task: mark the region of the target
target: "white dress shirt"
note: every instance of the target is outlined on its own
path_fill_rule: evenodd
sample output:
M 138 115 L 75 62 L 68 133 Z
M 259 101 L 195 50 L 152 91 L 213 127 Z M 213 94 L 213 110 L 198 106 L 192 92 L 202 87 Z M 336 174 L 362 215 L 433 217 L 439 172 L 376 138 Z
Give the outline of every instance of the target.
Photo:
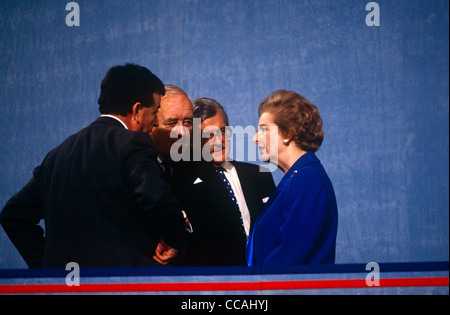
M 235 166 L 226 160 L 221 166 L 225 170 L 224 173 L 230 184 L 233 190 L 235 196 L 237 200 L 241 214 L 247 236 L 249 235 L 250 229 L 251 219 L 250 214 L 240 182 Z

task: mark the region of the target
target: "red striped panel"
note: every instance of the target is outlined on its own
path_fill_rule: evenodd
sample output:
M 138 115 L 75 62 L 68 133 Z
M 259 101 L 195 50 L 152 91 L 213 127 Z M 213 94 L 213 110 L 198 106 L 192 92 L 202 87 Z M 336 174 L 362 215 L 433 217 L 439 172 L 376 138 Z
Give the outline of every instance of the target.
M 368 288 L 365 279 L 351 279 L 339 280 L 309 280 L 287 281 L 239 282 L 201 283 L 116 283 L 94 284 L 82 284 L 79 286 L 69 286 L 61 284 L 10 285 L 0 285 L 0 294 L 21 294 L 44 293 L 85 293 L 132 292 L 180 292 L 187 291 L 191 292 L 200 291 L 250 291 L 273 290 L 290 290 L 313 289 L 365 288 Z M 431 277 L 427 278 L 400 278 L 380 279 L 380 287 L 412 287 L 435 286 L 449 286 L 449 277 Z

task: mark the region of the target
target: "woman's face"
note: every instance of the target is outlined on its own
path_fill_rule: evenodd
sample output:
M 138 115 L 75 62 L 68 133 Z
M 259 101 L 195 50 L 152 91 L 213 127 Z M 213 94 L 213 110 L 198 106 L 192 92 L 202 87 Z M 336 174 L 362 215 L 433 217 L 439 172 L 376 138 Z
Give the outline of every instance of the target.
M 274 164 L 278 164 L 278 157 L 280 150 L 284 150 L 283 145 L 283 138 L 280 134 L 277 126 L 274 122 L 273 115 L 269 112 L 264 112 L 260 117 L 258 125 L 258 129 L 257 133 L 253 139 L 253 141 L 257 144 L 261 154 L 262 161 L 266 162 L 270 162 Z

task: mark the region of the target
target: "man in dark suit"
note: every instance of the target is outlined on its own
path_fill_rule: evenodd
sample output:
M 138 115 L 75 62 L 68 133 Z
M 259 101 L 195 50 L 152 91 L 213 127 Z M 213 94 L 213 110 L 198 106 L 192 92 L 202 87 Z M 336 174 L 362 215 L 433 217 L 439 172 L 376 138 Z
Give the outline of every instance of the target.
M 162 82 L 145 67 L 129 64 L 110 68 L 102 82 L 99 101 L 101 117 L 79 132 L 70 137 L 46 156 L 41 165 L 34 170 L 33 177 L 26 186 L 9 200 L 0 214 L 0 223 L 30 268 L 64 268 L 68 262 L 76 262 L 81 267 L 121 267 L 154 266 L 167 264 L 184 248 L 187 234 L 183 215 L 169 185 L 161 179 L 162 173 L 157 161 L 157 152 L 149 135 L 156 121 L 156 114 L 165 91 Z M 45 232 L 38 224 L 42 218 L 45 223 Z
M 230 136 L 227 132 L 228 118 L 222 106 L 215 100 L 207 98 L 201 98 L 194 101 L 193 117 L 201 119 L 202 143 L 203 153 L 207 153 L 202 162 L 184 163 L 183 172 L 175 172 L 173 183 L 175 192 L 188 215 L 194 231 L 188 243 L 185 255 L 178 261 L 178 265 L 199 266 L 246 266 L 245 247 L 250 230 L 265 202 L 275 188 L 271 172 L 260 172 L 260 167 L 252 164 L 234 161 L 227 161 L 230 150 Z

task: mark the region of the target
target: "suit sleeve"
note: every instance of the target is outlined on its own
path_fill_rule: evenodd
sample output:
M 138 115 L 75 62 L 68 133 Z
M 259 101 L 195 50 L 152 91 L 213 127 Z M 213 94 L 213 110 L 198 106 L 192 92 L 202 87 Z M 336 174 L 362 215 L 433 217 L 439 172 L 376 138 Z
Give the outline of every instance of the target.
M 267 173 L 263 173 L 265 177 L 264 181 L 263 181 L 265 185 L 264 188 L 267 196 L 269 196 L 273 193 L 276 188 L 275 182 L 274 181 L 273 176 L 271 172 L 265 172 Z
M 280 228 L 277 238 L 276 246 L 269 256 L 265 260 L 264 265 L 289 265 L 308 264 L 314 257 L 320 249 L 324 240 L 328 218 L 328 210 L 326 200 L 327 191 L 325 186 L 321 180 L 311 172 L 305 171 L 296 178 L 291 184 L 288 191 L 289 201 L 285 203 L 286 207 L 283 212 L 284 216 L 284 223 Z
M 0 222 L 6 233 L 21 255 L 27 264 L 29 268 L 42 268 L 43 262 L 45 244 L 44 231 L 39 225 L 40 222 L 44 217 L 39 191 L 38 176 L 39 168 L 35 168 L 33 177 L 23 189 L 16 194 L 7 202 L 0 215 Z
M 162 179 L 162 172 L 157 163 L 155 153 L 153 148 L 149 146 L 148 142 L 145 142 L 143 148 L 140 144 L 140 149 L 131 151 L 125 159 L 124 169 L 126 181 L 133 198 L 136 202 L 139 213 L 143 218 L 147 220 L 153 231 L 155 231 L 155 237 L 161 238 L 165 240 L 167 244 L 178 251 L 183 251 L 185 247 L 187 238 L 187 233 L 184 223 L 184 219 L 177 200 L 174 195 L 170 185 Z

